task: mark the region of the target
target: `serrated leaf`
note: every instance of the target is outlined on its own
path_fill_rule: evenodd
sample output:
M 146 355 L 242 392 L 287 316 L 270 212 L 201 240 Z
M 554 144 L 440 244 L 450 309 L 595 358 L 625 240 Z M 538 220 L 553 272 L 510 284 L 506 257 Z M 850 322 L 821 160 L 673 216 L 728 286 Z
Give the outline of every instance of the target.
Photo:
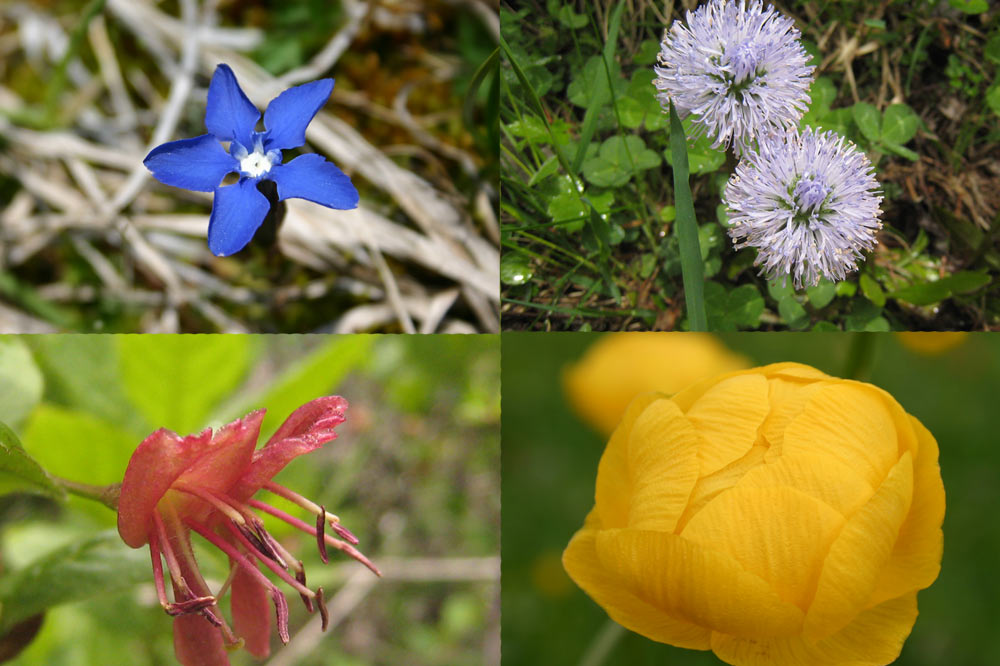
M 4 423 L 0 422 L 0 495 L 15 492 L 29 492 L 45 495 L 59 499 L 65 499 L 65 492 L 50 479 L 45 469 L 24 450 L 16 434 Z
M 887 144 L 901 146 L 911 140 L 915 134 L 920 124 L 919 116 L 907 104 L 893 104 L 888 107 L 883 115 L 882 126 L 882 140 Z
M 862 102 L 857 102 L 851 109 L 852 117 L 862 133 L 869 142 L 874 143 L 878 141 L 882 133 L 881 126 L 881 116 L 876 107 L 868 103 Z
M 183 435 L 192 434 L 207 425 L 207 417 L 219 401 L 235 387 L 245 374 L 249 360 L 249 337 L 241 335 L 131 335 L 118 338 L 122 378 L 128 396 L 154 428 L 165 427 Z
M 600 187 L 618 187 L 628 182 L 634 173 L 633 169 L 644 170 L 660 165 L 660 158 L 657 153 L 647 148 L 644 141 L 640 137 L 633 135 L 623 137 L 615 135 L 604 141 L 597 156 L 584 161 L 583 168 L 585 178 L 591 183 Z
M 0 583 L 0 601 L 3 605 L 3 614 L 0 620 L 0 634 L 20 621 L 58 605 L 122 591 L 150 578 L 151 574 L 149 557 L 146 549 L 130 549 L 122 541 L 114 529 L 97 533 L 93 537 L 76 542 L 55 551 L 20 569 L 6 572 Z

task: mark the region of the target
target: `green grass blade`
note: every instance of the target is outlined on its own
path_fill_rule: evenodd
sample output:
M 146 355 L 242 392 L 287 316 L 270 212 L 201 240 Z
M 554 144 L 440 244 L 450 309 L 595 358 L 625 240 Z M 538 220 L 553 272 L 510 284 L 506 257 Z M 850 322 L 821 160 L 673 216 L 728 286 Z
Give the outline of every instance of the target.
M 671 124 L 670 141 L 672 150 L 677 232 L 679 244 L 684 291 L 690 331 L 707 331 L 707 323 L 704 299 L 704 268 L 699 243 L 698 230 L 689 183 L 689 168 L 685 132 L 672 103 L 670 108 Z

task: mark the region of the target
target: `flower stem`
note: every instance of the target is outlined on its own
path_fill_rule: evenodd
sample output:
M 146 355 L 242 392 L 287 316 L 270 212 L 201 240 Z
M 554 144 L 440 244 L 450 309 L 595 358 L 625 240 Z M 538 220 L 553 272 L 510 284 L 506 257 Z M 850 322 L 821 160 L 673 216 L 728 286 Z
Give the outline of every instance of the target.
M 708 331 L 704 300 L 704 268 L 699 243 L 697 223 L 693 206 L 693 200 L 689 184 L 689 170 L 686 139 L 683 127 L 672 102 L 670 112 L 671 123 L 670 138 L 672 156 L 676 217 L 676 229 L 679 246 L 683 282 L 688 318 L 688 323 L 690 331 Z
M 605 625 L 592 640 L 579 663 L 579 666 L 600 666 L 605 662 L 620 640 L 627 633 L 623 626 L 609 619 Z
M 870 370 L 874 355 L 874 347 L 878 334 L 865 332 L 854 333 L 851 339 L 843 376 L 847 379 L 861 379 L 866 376 Z
M 82 497 L 100 502 L 112 510 L 117 511 L 118 503 L 121 487 L 120 483 L 111 484 L 106 486 L 99 486 L 77 482 L 56 476 L 50 473 L 49 477 L 55 484 L 61 487 L 69 493 Z

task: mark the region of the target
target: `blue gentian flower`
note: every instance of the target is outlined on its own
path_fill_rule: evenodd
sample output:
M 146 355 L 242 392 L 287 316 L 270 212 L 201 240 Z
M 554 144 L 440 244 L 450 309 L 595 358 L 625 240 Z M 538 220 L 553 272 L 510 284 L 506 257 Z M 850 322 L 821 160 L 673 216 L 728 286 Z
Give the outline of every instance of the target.
M 729 233 L 737 249 L 748 246 L 759 249 L 755 263 L 767 279 L 792 277 L 795 288 L 817 285 L 821 276 L 833 281 L 842 281 L 862 257 L 877 244 L 876 234 L 882 225 L 879 219 L 882 198 L 872 165 L 864 152 L 835 132 L 822 132 L 807 126 L 801 133 L 796 130 L 760 138 L 756 149 L 743 156 L 726 186 L 723 197 L 730 223 Z
M 208 247 L 217 256 L 231 255 L 246 246 L 270 210 L 268 198 L 258 191 L 257 184 L 264 179 L 275 183 L 279 200 L 298 197 L 335 209 L 357 208 L 359 195 L 349 178 L 340 169 L 317 154 L 304 154 L 283 165 L 281 151 L 304 145 L 306 127 L 328 98 L 335 80 L 327 78 L 287 89 L 270 102 L 264 113 L 264 132 L 255 131 L 261 114 L 241 90 L 231 69 L 226 64 L 219 64 L 209 86 L 205 122 L 209 134 L 165 143 L 155 148 L 146 156 L 144 163 L 156 179 L 165 184 L 192 190 L 216 193 L 208 229 Z M 222 179 L 229 173 L 239 173 L 239 182 L 222 186 Z M 220 142 L 229 142 L 228 153 Z
M 814 68 L 807 65 L 808 57 L 799 40 L 800 34 L 791 19 L 780 14 L 769 4 L 765 10 L 759 0 L 748 5 L 746 0 L 712 0 L 693 12 L 687 11 L 686 23 L 676 20 L 663 36 L 654 83 L 662 106 L 667 109 L 672 101 L 680 117 L 693 116 L 693 137 L 704 134 L 714 139 L 713 147 L 733 145 L 740 155 L 747 150 L 757 136 L 795 127 L 810 103 L 808 92 Z

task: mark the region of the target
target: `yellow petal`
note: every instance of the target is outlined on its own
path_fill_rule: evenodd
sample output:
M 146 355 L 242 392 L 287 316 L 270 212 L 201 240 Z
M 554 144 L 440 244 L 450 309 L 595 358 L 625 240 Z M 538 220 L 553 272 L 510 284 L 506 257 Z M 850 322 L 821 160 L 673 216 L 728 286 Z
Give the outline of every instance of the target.
M 685 414 L 703 439 L 698 452 L 701 463 L 700 476 L 707 476 L 745 455 L 752 447 L 757 438 L 758 429 L 769 411 L 768 388 L 767 380 L 760 374 L 745 374 L 722 380 L 707 390 L 702 396 Z
M 754 487 L 791 487 L 825 503 L 846 517 L 851 515 L 872 496 L 874 489 L 851 468 L 823 454 L 801 451 L 789 451 L 773 462 L 757 466 L 747 472 L 739 482 L 739 486 Z
M 769 380 L 773 378 L 783 378 L 792 380 L 803 385 L 813 382 L 831 378 L 815 368 L 801 364 L 784 362 L 761 367 L 727 373 L 715 377 L 711 377 L 694 384 L 673 396 L 673 400 L 686 412 L 701 398 L 704 393 L 721 380 L 743 375 L 760 375 Z
M 635 421 L 648 405 L 663 398 L 662 394 L 651 393 L 638 396 L 630 403 L 621 422 L 612 435 L 599 463 L 595 494 L 596 508 L 604 527 L 627 527 L 631 501 L 631 481 L 628 459 L 628 444 Z
M 709 649 L 710 630 L 671 616 L 662 609 L 654 606 L 629 589 L 609 570 L 599 563 L 595 549 L 596 530 L 584 528 L 576 533 L 563 555 L 563 565 L 572 579 L 619 624 L 650 639 L 684 648 L 705 650 Z
M 640 529 L 673 532 L 686 505 L 692 489 L 698 478 L 698 437 L 691 424 L 672 401 L 665 399 L 650 403 L 635 421 L 630 434 L 627 453 L 631 482 L 627 488 L 632 492 L 628 526 Z
M 677 525 L 676 532 L 681 533 L 688 521 L 720 493 L 736 485 L 747 472 L 763 462 L 767 447 L 763 446 L 754 446 L 746 455 L 712 474 L 700 478 L 692 490 L 688 503 Z
M 802 412 L 791 420 L 785 430 L 782 452 L 805 451 L 823 453 L 853 469 L 873 487 L 878 487 L 899 458 L 897 434 L 892 417 L 874 388 L 860 383 L 844 381 L 825 385 L 813 395 Z M 770 452 L 766 460 L 771 460 Z
M 775 459 L 781 454 L 785 431 L 790 421 L 801 413 L 814 393 L 826 385 L 820 382 L 803 383 L 803 380 L 795 378 L 776 377 L 769 379 L 769 391 L 770 411 L 762 426 L 761 431 L 771 450 L 768 456 L 769 460 Z
M 785 639 L 746 639 L 712 633 L 711 648 L 722 661 L 735 666 L 885 666 L 898 658 L 905 640 L 911 631 L 917 616 L 916 592 L 912 592 L 899 598 L 889 600 L 860 614 L 848 625 L 832 636 L 816 643 L 809 643 L 801 637 Z
M 781 600 L 766 582 L 746 570 L 731 557 L 723 553 L 704 548 L 678 535 L 630 529 L 615 529 L 598 531 L 596 538 L 596 553 L 602 567 L 611 570 L 627 589 L 668 614 L 696 625 L 738 636 L 784 636 L 797 634 L 801 629 L 803 615 L 800 609 Z
M 940 568 L 943 546 L 942 524 L 945 511 L 945 493 L 938 464 L 938 449 L 936 441 L 929 431 L 916 419 L 909 417 L 919 442 L 919 452 L 914 465 L 914 487 L 912 504 L 890 558 L 880 578 L 869 605 L 878 604 L 885 600 L 899 596 L 908 591 L 926 588 L 937 578 Z
M 815 641 L 832 635 L 848 624 L 867 604 L 882 571 L 889 559 L 903 522 L 909 510 L 913 491 L 913 469 L 911 454 L 907 451 L 894 467 L 868 503 L 850 517 L 834 543 L 822 567 L 814 599 L 807 613 L 803 636 L 808 640 Z
M 823 559 L 844 523 L 843 516 L 826 504 L 797 490 L 786 487 L 739 487 L 723 492 L 692 518 L 684 529 L 682 537 L 710 550 L 729 554 L 748 571 L 766 581 L 784 601 L 805 609 L 812 594 Z

